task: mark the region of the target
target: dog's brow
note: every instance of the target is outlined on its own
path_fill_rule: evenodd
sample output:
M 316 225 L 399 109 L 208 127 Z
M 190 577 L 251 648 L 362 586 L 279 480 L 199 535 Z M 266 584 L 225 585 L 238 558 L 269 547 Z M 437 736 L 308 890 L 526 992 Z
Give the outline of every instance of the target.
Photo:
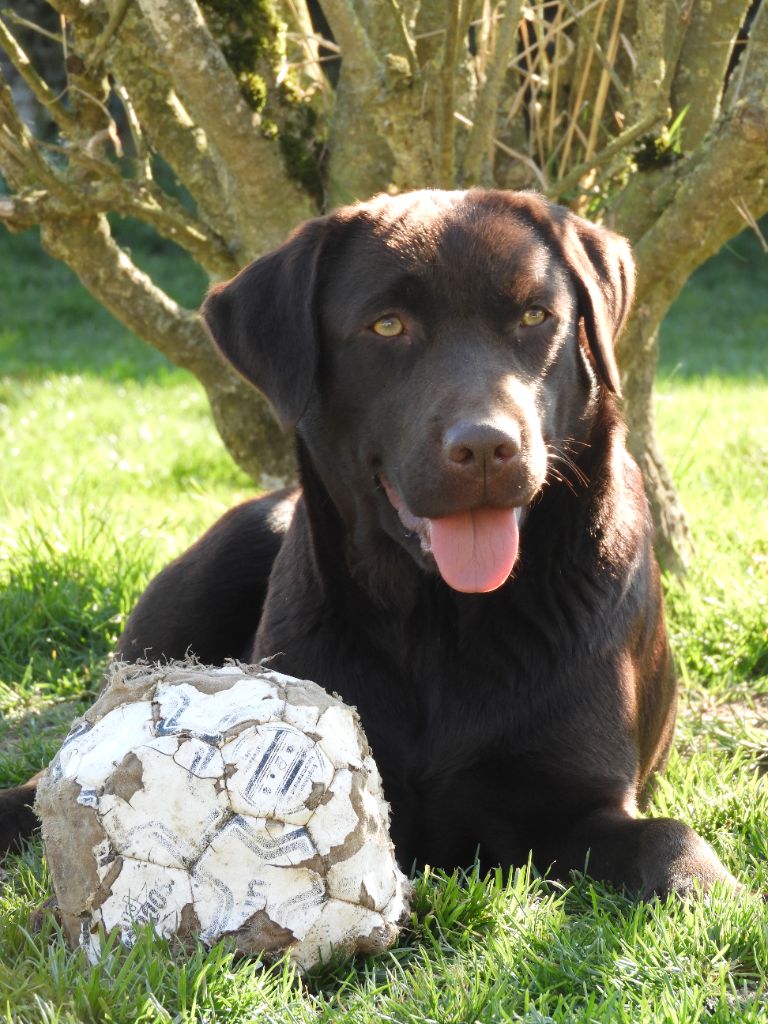
M 525 262 L 525 267 L 526 275 L 530 280 L 533 285 L 537 286 L 543 284 L 551 278 L 552 264 L 551 255 L 541 247 L 529 255 Z
M 360 311 L 365 315 L 369 312 L 380 312 L 383 307 L 392 306 L 403 306 L 411 308 L 418 305 L 425 290 L 425 283 L 420 275 L 405 272 L 389 280 L 383 275 L 385 282 L 383 286 L 371 288 L 361 302 Z

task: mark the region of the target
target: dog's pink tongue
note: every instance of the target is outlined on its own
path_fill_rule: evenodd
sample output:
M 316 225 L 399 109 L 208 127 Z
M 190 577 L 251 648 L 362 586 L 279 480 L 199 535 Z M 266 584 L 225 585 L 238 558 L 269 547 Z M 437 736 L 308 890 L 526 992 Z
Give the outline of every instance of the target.
M 445 517 L 430 520 L 430 546 L 442 577 L 447 584 L 456 590 L 469 593 L 494 591 L 506 581 L 515 563 L 518 547 L 518 524 L 515 510 L 490 508 L 486 507 Z

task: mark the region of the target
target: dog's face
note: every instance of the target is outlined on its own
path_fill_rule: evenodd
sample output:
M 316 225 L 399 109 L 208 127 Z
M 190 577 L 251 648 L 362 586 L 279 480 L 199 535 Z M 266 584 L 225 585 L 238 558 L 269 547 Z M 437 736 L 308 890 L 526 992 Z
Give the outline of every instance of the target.
M 375 199 L 303 226 L 281 250 L 251 265 L 231 283 L 213 290 L 203 312 L 221 352 L 269 397 L 284 422 L 295 423 L 317 471 L 344 520 L 357 553 L 373 551 L 385 534 L 426 570 L 437 569 L 451 587 L 466 592 L 491 591 L 508 579 L 517 555 L 519 526 L 526 509 L 560 461 L 586 440 L 600 387 L 619 390 L 612 343 L 630 302 L 631 260 L 623 241 L 532 195 L 475 191 L 469 193 L 428 191 Z

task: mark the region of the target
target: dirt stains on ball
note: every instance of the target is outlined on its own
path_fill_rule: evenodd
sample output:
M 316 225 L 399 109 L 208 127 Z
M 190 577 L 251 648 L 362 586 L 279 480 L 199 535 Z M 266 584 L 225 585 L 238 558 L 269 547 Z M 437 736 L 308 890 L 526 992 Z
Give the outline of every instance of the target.
M 261 667 L 235 664 L 213 669 L 187 662 L 162 665 L 113 665 L 100 699 L 74 726 L 39 786 L 36 808 L 41 818 L 45 848 L 64 929 L 73 945 L 82 945 L 95 960 L 106 935 L 115 932 L 130 946 L 136 925 L 151 923 L 158 933 L 183 939 L 198 936 L 209 945 L 227 935 L 241 952 L 274 955 L 286 951 L 304 969 L 328 957 L 333 950 L 372 953 L 392 945 L 408 912 L 409 885 L 395 861 L 380 779 L 355 711 L 313 683 L 297 680 Z

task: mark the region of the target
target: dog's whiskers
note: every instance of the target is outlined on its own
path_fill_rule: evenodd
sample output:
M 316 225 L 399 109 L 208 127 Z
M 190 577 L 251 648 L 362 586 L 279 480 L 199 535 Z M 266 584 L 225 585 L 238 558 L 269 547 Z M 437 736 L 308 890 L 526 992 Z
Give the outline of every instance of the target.
M 576 490 L 570 478 L 571 474 L 578 484 L 585 488 L 589 483 L 589 478 L 567 454 L 559 446 L 547 444 L 548 467 L 551 474 L 558 480 L 567 485 L 572 492 L 576 495 Z M 552 464 L 555 461 L 561 463 L 569 473 L 568 477 Z
M 550 464 L 548 467 L 548 477 L 558 482 L 564 484 L 574 495 L 578 494 L 571 480 L 566 477 L 558 470 Z M 549 478 L 545 483 L 550 482 Z

